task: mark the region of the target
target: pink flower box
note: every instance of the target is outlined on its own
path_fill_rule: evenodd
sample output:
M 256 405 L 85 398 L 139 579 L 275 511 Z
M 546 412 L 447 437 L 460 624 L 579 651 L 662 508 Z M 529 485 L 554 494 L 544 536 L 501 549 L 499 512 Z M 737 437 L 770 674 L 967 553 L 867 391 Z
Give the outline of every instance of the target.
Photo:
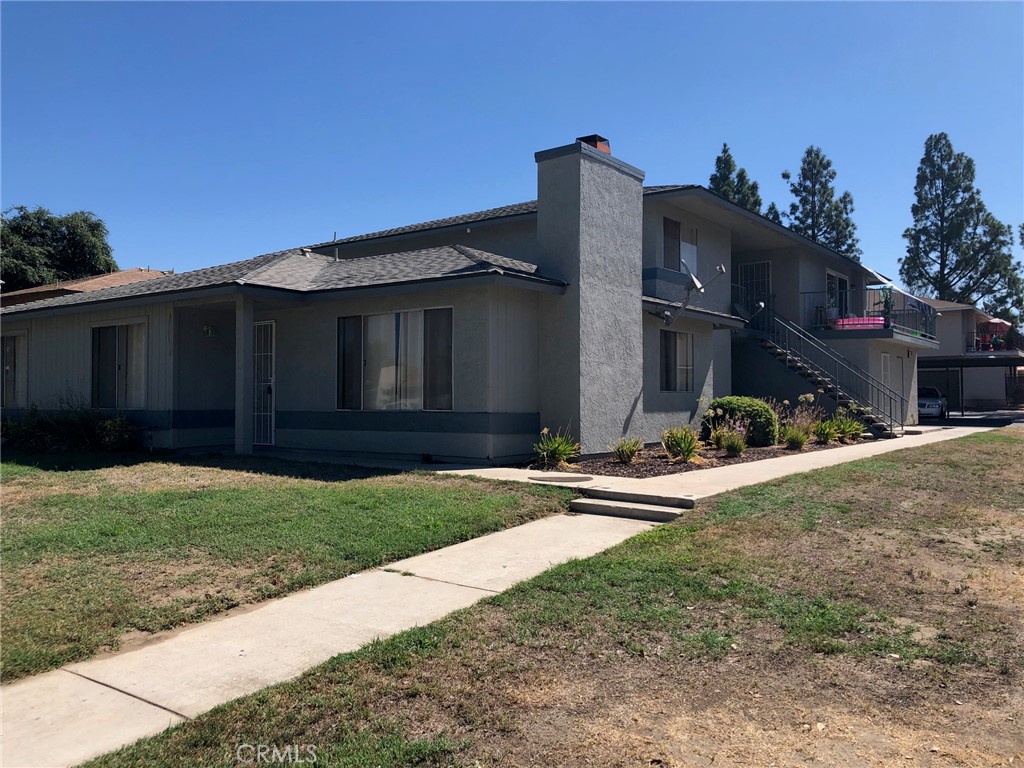
M 884 329 L 886 320 L 882 317 L 854 317 L 852 318 L 840 318 L 833 321 L 833 329 L 841 330 Z

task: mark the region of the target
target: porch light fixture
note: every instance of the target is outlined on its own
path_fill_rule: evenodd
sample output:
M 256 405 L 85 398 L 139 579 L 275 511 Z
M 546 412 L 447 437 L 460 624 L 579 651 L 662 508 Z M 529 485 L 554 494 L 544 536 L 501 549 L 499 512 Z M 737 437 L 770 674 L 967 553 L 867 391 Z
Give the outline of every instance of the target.
M 204 325 L 202 331 L 203 336 L 208 338 L 212 338 L 217 336 L 217 330 L 216 326 L 212 325 Z

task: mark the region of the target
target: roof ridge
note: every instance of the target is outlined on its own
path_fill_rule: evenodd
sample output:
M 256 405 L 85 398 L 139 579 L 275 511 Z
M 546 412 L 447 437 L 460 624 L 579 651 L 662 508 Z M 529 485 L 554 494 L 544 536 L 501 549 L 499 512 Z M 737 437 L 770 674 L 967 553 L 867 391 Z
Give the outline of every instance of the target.
M 321 248 L 406 234 L 483 221 L 491 219 L 506 218 L 536 213 L 537 199 L 508 204 L 473 212 L 458 214 L 406 225 L 401 225 L 385 229 L 363 233 L 306 246 L 310 248 Z M 643 194 L 653 194 L 676 190 L 702 188 L 700 184 L 677 184 L 675 185 L 643 186 Z
M 247 272 L 241 277 L 233 281 L 239 284 L 244 284 L 258 277 L 281 262 L 291 257 L 305 255 L 308 259 L 314 252 L 309 251 L 309 254 L 302 253 L 309 250 L 305 248 L 291 248 L 285 250 L 263 255 L 271 257 L 251 270 Z M 316 256 L 323 258 L 329 258 L 317 252 Z M 254 257 L 254 259 L 264 258 L 263 256 Z

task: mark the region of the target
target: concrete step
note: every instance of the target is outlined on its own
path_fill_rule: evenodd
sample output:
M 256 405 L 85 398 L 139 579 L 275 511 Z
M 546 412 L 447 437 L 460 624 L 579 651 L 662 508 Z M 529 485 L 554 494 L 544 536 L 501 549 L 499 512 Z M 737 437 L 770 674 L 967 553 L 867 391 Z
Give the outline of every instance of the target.
M 570 510 L 579 513 L 590 514 L 657 522 L 669 522 L 677 518 L 682 510 L 676 507 L 659 506 L 634 502 L 623 502 L 603 499 L 585 498 L 578 498 L 570 501 Z
M 684 509 L 694 509 L 696 500 L 691 496 L 669 496 L 646 493 L 626 491 L 608 488 L 583 487 L 578 490 L 587 498 L 670 507 L 676 507 Z

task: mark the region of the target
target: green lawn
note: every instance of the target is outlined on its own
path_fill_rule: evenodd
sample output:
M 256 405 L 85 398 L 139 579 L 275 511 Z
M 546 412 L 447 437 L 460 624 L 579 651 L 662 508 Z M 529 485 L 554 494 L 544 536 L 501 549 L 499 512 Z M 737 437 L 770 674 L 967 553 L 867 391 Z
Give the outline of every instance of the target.
M 723 494 L 670 525 L 662 526 L 588 560 L 571 562 L 441 621 L 342 655 L 296 679 L 227 704 L 175 729 L 88 764 L 95 767 L 235 765 L 239 745 L 302 745 L 316 748 L 317 766 L 745 765 L 791 764 L 926 765 L 996 764 L 1022 748 L 1018 718 L 1024 709 L 1024 626 L 1021 583 L 1011 576 L 1024 568 L 1024 430 L 1009 429 L 873 458 Z
M 422 474 L 379 474 L 350 468 L 257 459 L 173 460 L 146 461 L 138 457 L 67 456 L 56 458 L 6 455 L 2 468 L 3 517 L 2 666 L 5 681 L 88 657 L 101 649 L 116 648 L 126 633 L 162 630 L 240 605 L 273 597 L 564 510 L 568 491 Z

